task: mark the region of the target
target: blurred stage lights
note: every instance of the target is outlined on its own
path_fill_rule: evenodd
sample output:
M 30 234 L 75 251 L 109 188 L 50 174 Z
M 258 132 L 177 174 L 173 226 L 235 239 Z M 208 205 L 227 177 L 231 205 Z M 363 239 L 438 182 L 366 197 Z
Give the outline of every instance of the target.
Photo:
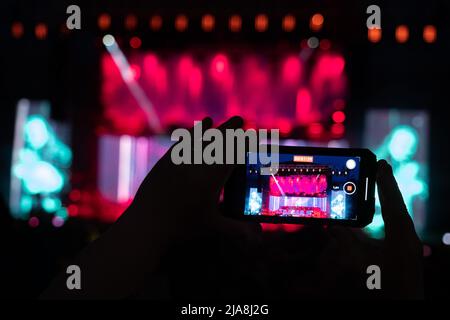
M 324 22 L 324 18 L 322 14 L 318 13 L 317 13 L 313 15 L 310 20 L 310 28 L 311 30 L 316 32 L 321 30 Z
M 437 35 L 436 27 L 432 25 L 426 25 L 423 30 L 423 38 L 426 43 L 433 43 L 436 41 Z
M 103 44 L 107 47 L 109 47 L 115 44 L 115 40 L 113 36 L 109 34 L 108 34 L 104 36 L 102 42 L 103 40 Z
M 310 37 L 307 41 L 307 43 L 308 47 L 312 49 L 316 49 L 319 45 L 319 39 L 316 37 Z
M 381 41 L 382 35 L 382 29 L 380 28 L 369 28 L 368 31 L 368 40 L 373 43 L 377 43 Z
M 177 16 L 175 20 L 175 29 L 180 32 L 185 32 L 188 27 L 188 19 L 186 15 L 181 14 Z
M 290 32 L 294 30 L 296 25 L 296 20 L 294 16 L 292 15 L 287 15 L 283 18 L 282 25 L 282 29 L 287 32 Z
M 136 29 L 138 24 L 138 20 L 136 16 L 132 14 L 130 14 L 126 16 L 125 20 L 124 25 L 127 30 L 134 30 Z
M 110 28 L 111 24 L 111 18 L 109 14 L 105 13 L 104 13 L 100 15 L 99 16 L 97 22 L 98 26 L 100 30 L 106 30 Z
M 149 26 L 152 31 L 158 31 L 162 28 L 163 22 L 163 20 L 161 16 L 159 15 L 153 15 L 150 19 Z
M 269 20 L 266 14 L 260 14 L 255 17 L 255 30 L 258 32 L 263 32 L 267 31 L 269 23 Z
M 139 37 L 135 36 L 131 38 L 129 42 L 131 48 L 135 49 L 139 49 L 140 48 L 142 44 L 142 40 Z
M 398 25 L 395 31 L 395 37 L 397 42 L 401 43 L 405 43 L 408 41 L 409 37 L 409 30 L 407 26 L 405 25 Z
M 37 23 L 35 27 L 35 34 L 36 38 L 40 40 L 44 40 L 47 37 L 48 31 L 47 25 L 44 23 Z
M 241 30 L 242 26 L 242 18 L 238 15 L 232 15 L 229 19 L 229 27 L 230 31 L 234 32 L 238 32 Z
M 202 22 L 201 20 L 202 29 L 206 32 L 212 32 L 215 26 L 215 18 L 211 14 L 207 14 L 202 17 Z
M 11 35 L 15 38 L 17 39 L 22 37 L 24 33 L 24 27 L 22 23 L 20 22 L 14 22 L 11 27 Z
M 445 233 L 442 238 L 442 242 L 446 245 L 450 246 L 450 233 Z
M 345 113 L 341 111 L 335 111 L 332 115 L 332 120 L 336 123 L 343 123 L 345 121 L 346 117 Z

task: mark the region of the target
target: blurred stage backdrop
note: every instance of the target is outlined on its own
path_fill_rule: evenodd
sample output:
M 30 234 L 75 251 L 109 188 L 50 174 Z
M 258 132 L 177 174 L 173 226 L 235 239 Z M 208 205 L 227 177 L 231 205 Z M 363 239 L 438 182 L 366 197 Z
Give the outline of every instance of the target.
M 171 144 L 170 133 L 176 127 L 191 127 L 193 122 L 209 115 L 219 122 L 235 114 L 243 116 L 246 128 L 279 128 L 284 144 L 344 147 L 367 147 L 392 163 L 407 205 L 421 235 L 440 240 L 450 230 L 443 188 L 448 177 L 445 159 L 449 150 L 440 149 L 439 144 L 446 143 L 442 125 L 449 121 L 436 115 L 444 100 L 443 85 L 449 64 L 444 55 L 448 33 L 439 10 L 441 1 L 425 7 L 408 4 L 408 13 L 399 7 L 385 3 L 382 29 L 367 29 L 365 25 L 367 4 L 352 1 L 336 4 L 330 1 L 293 3 L 288 1 L 263 5 L 256 1 L 245 3 L 243 8 L 237 1 L 213 4 L 203 1 L 205 7 L 192 8 L 182 1 L 129 1 L 127 7 L 106 0 L 94 4 L 82 0 L 82 30 L 66 30 L 65 2 L 34 8 L 33 14 L 20 2 L 7 1 L 10 16 L 2 20 L 1 45 L 8 44 L 2 52 L 3 85 L 10 88 L 3 93 L 2 102 L 8 109 L 7 114 L 9 134 L 2 138 L 10 157 L 3 157 L 2 192 L 14 218 L 26 221 L 30 228 L 42 228 L 45 224 L 60 228 L 73 219 L 109 223 L 115 221 L 130 202 L 143 178 Z M 373 222 L 366 230 L 374 236 L 383 236 L 383 224 L 378 210 Z

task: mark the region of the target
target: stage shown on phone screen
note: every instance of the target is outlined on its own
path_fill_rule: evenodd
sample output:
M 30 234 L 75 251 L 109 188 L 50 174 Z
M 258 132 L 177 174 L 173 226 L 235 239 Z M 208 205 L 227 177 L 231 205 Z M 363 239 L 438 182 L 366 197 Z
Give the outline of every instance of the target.
M 360 157 L 280 154 L 278 171 L 274 169 L 274 173 L 265 175 L 261 173 L 262 164 L 247 164 L 246 169 L 247 184 L 246 189 L 245 215 L 333 219 L 342 219 L 353 220 L 357 219 L 356 205 L 357 193 L 362 192 L 367 192 L 364 187 L 364 183 L 359 183 Z M 363 190 L 359 190 L 361 186 Z

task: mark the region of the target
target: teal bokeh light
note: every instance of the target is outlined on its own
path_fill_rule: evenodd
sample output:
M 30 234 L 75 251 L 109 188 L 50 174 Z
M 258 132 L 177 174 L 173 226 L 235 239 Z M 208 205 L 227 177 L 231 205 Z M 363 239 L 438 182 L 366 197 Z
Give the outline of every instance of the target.
M 388 144 L 388 149 L 391 156 L 394 160 L 399 161 L 404 161 L 414 155 L 417 149 L 418 142 L 418 138 L 416 130 L 410 126 L 404 125 L 396 127 L 392 132 Z
M 46 119 L 38 115 L 34 115 L 29 118 L 25 125 L 25 139 L 33 149 L 40 149 L 48 143 L 50 134 L 49 135 L 48 124 Z

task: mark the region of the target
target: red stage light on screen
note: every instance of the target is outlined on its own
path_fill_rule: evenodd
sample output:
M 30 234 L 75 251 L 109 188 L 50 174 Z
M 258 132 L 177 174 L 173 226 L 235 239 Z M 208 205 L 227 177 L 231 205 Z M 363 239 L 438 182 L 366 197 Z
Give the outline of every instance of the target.
M 285 232 L 292 233 L 300 231 L 304 226 L 303 225 L 287 224 L 281 224 L 282 227 Z
M 22 37 L 24 33 L 24 27 L 22 23 L 20 22 L 14 22 L 11 27 L 11 33 L 13 37 L 17 39 Z
M 127 30 L 132 30 L 136 29 L 138 22 L 138 20 L 136 16 L 132 14 L 130 14 L 126 16 L 124 25 Z
M 202 17 L 202 23 L 201 21 L 202 27 L 202 29 L 206 32 L 210 32 L 214 29 L 215 23 L 215 18 L 211 14 L 207 14 Z
M 159 15 L 155 15 L 151 17 L 149 24 L 151 30 L 154 31 L 158 31 L 162 28 L 163 22 L 163 20 L 161 16 Z
M 369 28 L 368 31 L 368 40 L 373 43 L 378 43 L 380 40 L 381 42 L 382 34 L 382 29 L 380 28 Z
M 326 39 L 322 39 L 320 42 L 320 49 L 325 50 L 329 50 L 331 47 L 331 41 L 330 41 Z
M 110 28 L 111 22 L 111 18 L 109 14 L 105 13 L 102 13 L 98 18 L 97 24 L 98 24 L 99 29 L 104 30 L 106 30 Z
M 324 22 L 324 18 L 322 14 L 318 13 L 317 13 L 313 15 L 310 20 L 310 29 L 316 32 L 321 30 Z
M 331 132 L 332 136 L 336 138 L 341 137 L 344 135 L 345 131 L 345 127 L 344 125 L 340 123 L 336 123 L 331 126 Z
M 324 130 L 322 124 L 318 123 L 314 123 L 310 125 L 309 124 L 308 131 L 308 135 L 313 138 L 316 138 L 321 136 Z
M 437 35 L 437 31 L 435 26 L 431 25 L 426 25 L 423 30 L 423 37 L 424 41 L 428 43 L 432 43 L 436 41 Z
M 400 43 L 404 43 L 408 41 L 409 37 L 409 30 L 407 26 L 405 25 L 401 25 L 396 28 L 395 35 L 396 40 Z
M 269 21 L 267 15 L 263 14 L 260 14 L 255 17 L 255 30 L 258 32 L 265 32 L 268 28 Z
M 178 15 L 175 20 L 175 29 L 180 32 L 184 32 L 188 27 L 188 17 L 182 14 L 180 15 Z
M 296 24 L 296 20 L 294 16 L 289 14 L 290 15 L 287 15 L 283 18 L 282 25 L 283 30 L 287 32 L 292 32 L 295 28 Z
M 335 111 L 332 115 L 332 120 L 337 123 L 343 123 L 345 121 L 346 117 L 345 113 L 341 111 Z
M 132 49 L 137 49 L 141 47 L 142 43 L 141 39 L 139 37 L 135 36 L 131 38 L 129 42 L 130 43 L 130 47 L 134 48 Z
M 35 27 L 35 34 L 36 38 L 40 40 L 44 40 L 47 37 L 48 31 L 47 25 L 43 23 L 38 23 Z
M 238 32 L 241 30 L 242 24 L 242 20 L 240 16 L 238 15 L 232 15 L 229 20 L 229 29 L 233 32 Z

